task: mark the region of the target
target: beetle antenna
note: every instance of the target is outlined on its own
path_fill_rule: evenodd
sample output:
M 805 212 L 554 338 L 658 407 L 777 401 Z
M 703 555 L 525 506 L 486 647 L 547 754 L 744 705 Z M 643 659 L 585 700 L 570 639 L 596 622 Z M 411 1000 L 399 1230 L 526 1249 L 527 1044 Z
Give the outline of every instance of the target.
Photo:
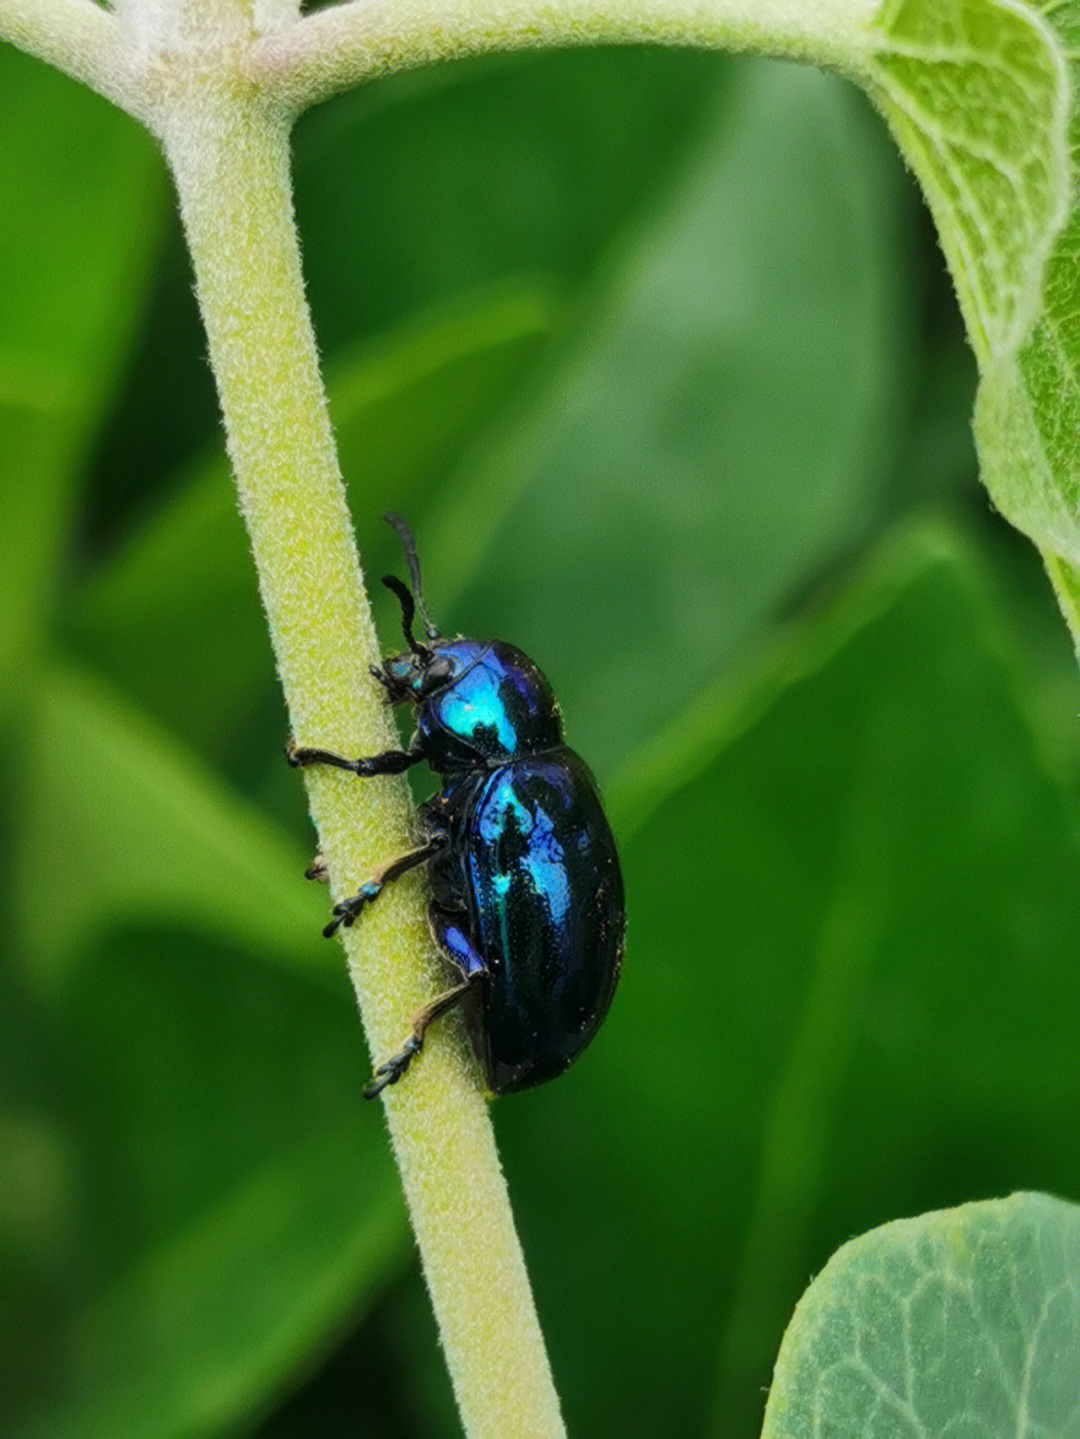
M 424 646 L 418 643 L 414 637 L 412 629 L 416 608 L 413 595 L 407 586 L 397 576 L 383 576 L 382 583 L 398 597 L 402 612 L 402 628 L 409 650 L 427 662 L 432 658 L 432 652 Z
M 394 512 L 386 512 L 383 517 L 396 531 L 402 544 L 411 581 L 415 606 L 424 622 L 426 637 L 430 640 L 440 639 L 440 632 L 431 620 L 426 608 L 423 597 L 419 563 L 414 538 L 405 520 Z M 410 649 L 415 647 L 410 637 Z

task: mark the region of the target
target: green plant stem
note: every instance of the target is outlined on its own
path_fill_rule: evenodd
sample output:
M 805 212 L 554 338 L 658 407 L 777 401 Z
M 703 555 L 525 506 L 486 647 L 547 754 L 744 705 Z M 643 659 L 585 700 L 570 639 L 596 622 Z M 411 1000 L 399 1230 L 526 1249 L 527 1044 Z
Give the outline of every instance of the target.
M 137 118 L 146 119 L 145 93 L 137 49 L 129 29 L 112 14 L 90 0 L 0 0 L 0 37 L 87 85 Z
M 361 755 L 396 745 L 381 693 L 367 671 L 379 655 L 363 590 L 304 298 L 290 195 L 287 117 L 231 76 L 214 85 L 194 71 L 189 95 L 172 86 L 157 125 L 176 179 L 234 467 L 294 733 L 298 740 Z M 385 1096 L 389 1127 L 466 1432 L 478 1436 L 556 1436 L 564 1431 L 474 1061 L 455 1023 L 447 1020 L 433 1034 L 405 1084 Z M 447 968 L 434 951 L 414 875 L 396 885 L 346 938 L 351 973 L 374 1056 L 383 1057 L 401 1047 L 411 1010 L 448 984 Z M 361 782 L 338 771 L 314 769 L 305 775 L 335 897 L 352 891 L 377 862 L 405 850 L 414 840 L 411 804 L 401 778 Z
M 528 48 L 605 43 L 649 43 L 745 50 L 831 65 L 851 73 L 871 39 L 870 26 L 881 0 L 687 0 L 453 0 L 394 0 L 394 4 L 351 0 L 316 12 L 254 41 L 244 60 L 245 73 L 267 93 L 298 110 L 371 77 L 466 56 Z

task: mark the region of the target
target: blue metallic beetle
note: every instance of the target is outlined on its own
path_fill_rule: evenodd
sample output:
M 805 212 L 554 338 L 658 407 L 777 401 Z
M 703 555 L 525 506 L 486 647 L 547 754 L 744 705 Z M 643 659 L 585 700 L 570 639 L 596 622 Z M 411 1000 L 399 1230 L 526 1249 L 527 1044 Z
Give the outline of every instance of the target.
M 413 589 L 391 576 L 383 581 L 399 598 L 408 650 L 371 671 L 394 705 L 409 700 L 415 707 L 416 727 L 408 749 L 352 760 L 322 749 L 290 747 L 292 765 L 330 764 L 364 776 L 397 774 L 425 759 L 444 787 L 420 809 L 423 845 L 383 866 L 356 894 L 335 905 L 325 935 L 351 925 L 392 879 L 427 861 L 431 869 L 430 919 L 437 942 L 460 973 L 459 983 L 421 1008 L 412 1018 L 412 1034 L 400 1052 L 378 1067 L 364 1095 L 370 1099 L 402 1078 L 433 1020 L 460 1002 L 489 1090 L 495 1095 L 529 1088 L 561 1074 L 591 1041 L 605 1016 L 618 980 L 623 953 L 625 922 L 623 886 L 616 848 L 593 778 L 583 761 L 564 744 L 560 710 L 545 676 L 522 652 L 505 642 L 442 638 L 425 611 L 414 539 L 402 518 L 387 513 L 402 542 Z M 427 643 L 414 639 L 413 622 L 419 608 Z M 318 862 L 308 875 L 325 877 Z

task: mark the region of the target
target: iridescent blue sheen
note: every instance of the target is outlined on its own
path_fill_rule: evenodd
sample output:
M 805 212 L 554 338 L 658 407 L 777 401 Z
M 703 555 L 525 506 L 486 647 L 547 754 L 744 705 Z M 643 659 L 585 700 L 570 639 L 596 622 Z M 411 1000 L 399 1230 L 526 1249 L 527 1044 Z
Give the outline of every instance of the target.
M 562 741 L 561 721 L 556 700 L 544 675 L 521 651 L 503 641 L 440 640 L 431 648 L 436 659 L 451 664 L 448 681 L 426 695 L 417 710 L 417 736 L 433 767 L 445 773 L 560 745 Z
M 511 645 L 455 640 L 433 646 L 434 655 L 453 660 L 448 682 L 418 704 L 417 732 L 428 762 L 445 777 L 444 788 L 421 811 L 429 832 L 445 834 L 446 844 L 431 862 L 433 926 L 445 952 L 467 979 L 482 976 L 465 1002 L 466 1021 L 493 1094 L 529 1088 L 564 1071 L 592 1039 L 611 1003 L 621 967 L 625 921 L 623 889 L 616 848 L 592 775 L 582 760 L 562 742 L 562 723 L 550 686 L 535 665 Z
M 493 1093 L 525 1089 L 560 1074 L 589 1043 L 607 1013 L 617 983 L 622 956 L 624 924 L 623 891 L 615 844 L 589 770 L 576 754 L 564 747 L 496 769 L 480 781 L 463 817 L 462 834 L 470 913 L 491 978 L 479 994 L 480 1023 L 473 1025 L 472 1036 Z

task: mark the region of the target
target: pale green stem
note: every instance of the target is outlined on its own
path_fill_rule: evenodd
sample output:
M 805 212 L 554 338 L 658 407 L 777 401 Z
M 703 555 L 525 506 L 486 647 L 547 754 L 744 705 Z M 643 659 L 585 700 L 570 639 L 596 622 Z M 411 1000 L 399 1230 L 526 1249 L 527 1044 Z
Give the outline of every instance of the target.
M 294 732 L 299 741 L 363 755 L 397 744 L 369 666 L 379 657 L 361 579 L 323 395 L 302 281 L 291 203 L 286 117 L 236 82 L 169 95 L 156 123 L 176 179 L 234 467 Z M 385 1096 L 388 1122 L 460 1410 L 470 1436 L 560 1436 L 563 1427 L 475 1065 L 454 1022 L 446 1020 L 432 1036 L 405 1083 Z M 350 967 L 373 1054 L 384 1058 L 402 1045 L 411 1010 L 452 980 L 432 946 L 415 877 L 396 884 L 346 938 Z M 338 771 L 308 772 L 312 809 L 337 896 L 353 891 L 377 861 L 402 852 L 414 839 L 407 789 L 402 780 L 359 781 Z
M 145 119 L 147 114 L 145 88 L 138 48 L 129 29 L 91 0 L 0 0 L 0 37 L 78 80 L 138 118 Z
M 245 73 L 265 91 L 297 110 L 373 76 L 466 56 L 528 48 L 605 43 L 622 44 L 638 42 L 744 50 L 809 61 L 853 72 L 870 41 L 870 24 L 880 7 L 880 0 L 628 0 L 452 0 L 354 0 L 306 15 L 298 24 L 256 39 L 243 60 Z

